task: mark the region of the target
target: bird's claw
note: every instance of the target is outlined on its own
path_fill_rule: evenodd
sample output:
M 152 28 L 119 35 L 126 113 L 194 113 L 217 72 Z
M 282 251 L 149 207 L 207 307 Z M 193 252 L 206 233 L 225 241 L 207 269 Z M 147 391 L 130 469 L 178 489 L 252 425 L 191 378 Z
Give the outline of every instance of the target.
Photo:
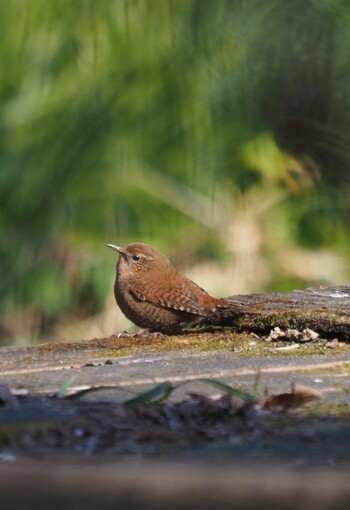
M 112 337 L 119 339 L 129 338 L 146 337 L 164 337 L 163 333 L 154 331 L 155 332 L 152 332 L 147 329 L 141 329 L 137 331 L 132 333 L 127 331 L 116 333 L 110 336 L 109 338 L 114 338 Z

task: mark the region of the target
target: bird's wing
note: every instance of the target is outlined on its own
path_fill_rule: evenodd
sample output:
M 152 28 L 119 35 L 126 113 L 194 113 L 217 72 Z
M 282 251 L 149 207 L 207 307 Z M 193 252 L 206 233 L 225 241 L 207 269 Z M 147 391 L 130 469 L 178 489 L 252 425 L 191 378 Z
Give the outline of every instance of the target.
M 206 292 L 189 279 L 182 279 L 177 281 L 165 292 L 163 288 L 157 288 L 150 286 L 147 290 L 142 292 L 135 287 L 132 288 L 131 292 L 135 298 L 141 301 L 144 301 L 159 307 L 180 311 L 202 316 L 206 316 L 208 311 L 202 306 L 196 293 L 201 292 L 206 294 Z

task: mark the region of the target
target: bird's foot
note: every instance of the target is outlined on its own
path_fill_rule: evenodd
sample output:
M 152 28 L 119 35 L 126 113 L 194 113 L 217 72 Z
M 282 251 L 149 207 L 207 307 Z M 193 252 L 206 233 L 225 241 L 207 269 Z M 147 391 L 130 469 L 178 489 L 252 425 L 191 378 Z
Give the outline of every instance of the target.
M 160 332 L 156 332 L 150 331 L 147 329 L 139 329 L 138 331 L 134 332 L 129 332 L 127 331 L 116 333 L 110 336 L 109 339 L 112 338 L 123 339 L 127 338 L 148 337 L 160 337 L 165 336 Z
M 151 337 L 157 338 L 158 337 L 164 337 L 164 334 L 160 332 L 156 331 L 151 331 L 147 329 L 141 329 L 137 332 L 138 334 L 138 336 Z

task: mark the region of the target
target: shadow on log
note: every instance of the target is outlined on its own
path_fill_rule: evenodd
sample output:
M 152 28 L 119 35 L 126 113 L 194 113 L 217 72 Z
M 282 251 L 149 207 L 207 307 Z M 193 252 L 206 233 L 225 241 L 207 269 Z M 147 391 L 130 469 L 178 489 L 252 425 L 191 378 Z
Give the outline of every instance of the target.
M 250 331 L 260 333 L 269 333 L 271 329 L 278 326 L 283 329 L 290 328 L 301 330 L 305 328 L 310 328 L 325 337 L 337 337 L 348 340 L 350 339 L 350 285 L 343 286 L 312 288 L 301 291 L 300 290 L 287 293 L 239 295 L 228 298 L 242 303 L 244 311 L 240 311 L 228 309 L 219 309 L 210 321 L 213 324 L 220 326 L 227 326 L 237 331 Z

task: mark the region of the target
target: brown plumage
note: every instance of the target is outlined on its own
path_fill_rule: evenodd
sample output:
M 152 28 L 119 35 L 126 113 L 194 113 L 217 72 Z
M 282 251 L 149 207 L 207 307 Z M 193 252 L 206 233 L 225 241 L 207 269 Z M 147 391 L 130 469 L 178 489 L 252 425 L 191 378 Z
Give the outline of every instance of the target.
M 123 248 L 108 243 L 107 246 L 119 252 L 120 256 L 117 266 L 117 273 L 114 290 L 117 303 L 127 318 L 140 327 L 159 332 L 168 333 L 180 332 L 185 325 L 194 322 L 204 322 L 220 308 L 235 307 L 234 301 L 216 299 L 192 281 L 177 271 L 167 258 L 149 245 L 142 243 L 133 243 Z

